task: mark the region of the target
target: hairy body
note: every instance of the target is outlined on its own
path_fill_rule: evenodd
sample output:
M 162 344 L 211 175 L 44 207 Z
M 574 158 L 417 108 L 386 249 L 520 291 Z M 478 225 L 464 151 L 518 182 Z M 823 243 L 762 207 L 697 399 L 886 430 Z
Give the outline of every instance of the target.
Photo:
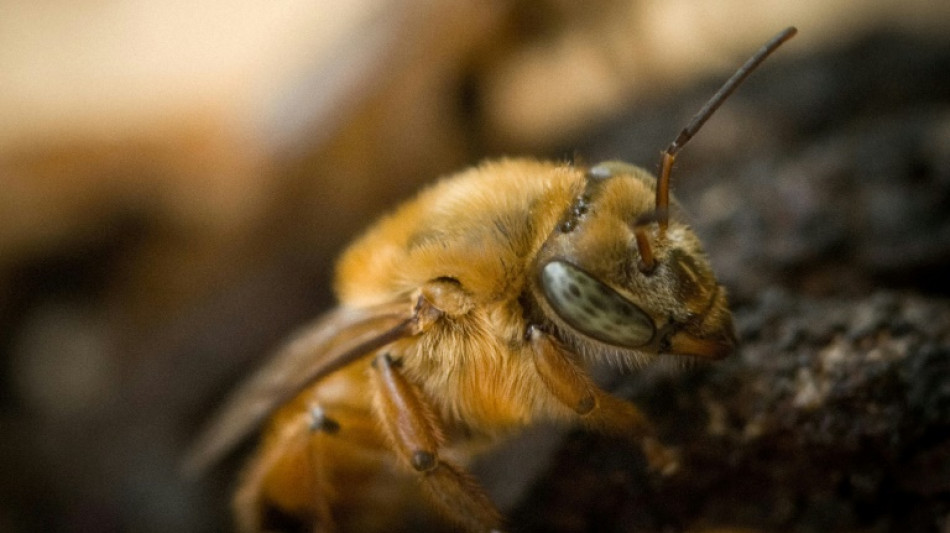
M 524 160 L 505 160 L 485 164 L 441 181 L 373 226 L 345 252 L 338 264 L 336 290 L 341 305 L 314 327 L 328 338 L 358 336 L 359 316 L 413 316 L 413 330 L 364 353 L 342 368 L 308 384 L 271 416 L 260 448 L 245 472 L 234 503 L 242 530 L 259 531 L 275 513 L 326 530 L 371 531 L 462 526 L 473 531 L 500 526 L 500 515 L 472 478 L 462 470 L 473 456 L 520 428 L 540 421 L 584 424 L 593 429 L 630 436 L 643 445 L 648 461 L 660 468 L 672 466 L 672 457 L 652 439 L 650 425 L 633 406 L 601 391 L 586 376 L 584 365 L 603 359 L 631 366 L 659 350 L 693 354 L 697 338 L 702 346 L 697 354 L 719 357 L 733 348 L 732 327 L 723 291 L 716 285 L 694 234 L 675 217 L 650 249 L 662 266 L 645 276 L 637 270 L 634 221 L 654 210 L 655 178 L 634 166 L 612 163 L 599 166 L 590 172 L 567 165 Z M 557 317 L 559 313 L 570 318 L 584 306 L 612 306 L 597 300 L 606 294 L 636 313 L 631 321 L 652 319 L 656 331 L 634 349 L 588 338 Z M 567 257 L 605 287 L 600 294 L 581 294 L 576 308 L 569 302 L 566 310 L 548 301 L 540 266 Z M 606 326 L 590 325 L 593 334 L 611 335 Z M 326 347 L 319 333 L 314 346 Z M 288 351 L 306 353 L 306 345 Z
M 798 31 L 790 26 L 776 35 L 739 68 L 663 152 L 659 179 L 632 165 L 608 161 L 589 169 L 529 160 L 501 160 L 444 179 L 376 224 L 345 252 L 338 265 L 336 289 L 340 305 L 301 332 L 260 371 L 239 388 L 186 460 L 186 471 L 201 472 L 267 420 L 264 438 L 244 475 L 234 501 L 239 527 L 246 532 L 272 528 L 273 517 L 289 518 L 307 530 L 395 531 L 437 527 L 493 532 L 502 526 L 501 514 L 463 467 L 473 456 L 515 430 L 541 420 L 583 424 L 589 429 L 628 437 L 640 445 L 650 466 L 665 472 L 676 468 L 675 456 L 656 442 L 651 425 L 632 404 L 605 393 L 589 378 L 586 366 L 603 360 L 630 367 L 662 353 L 716 359 L 732 353 L 737 341 L 724 289 L 717 283 L 696 235 L 684 224 L 668 191 L 675 156 L 719 106 L 764 59 Z

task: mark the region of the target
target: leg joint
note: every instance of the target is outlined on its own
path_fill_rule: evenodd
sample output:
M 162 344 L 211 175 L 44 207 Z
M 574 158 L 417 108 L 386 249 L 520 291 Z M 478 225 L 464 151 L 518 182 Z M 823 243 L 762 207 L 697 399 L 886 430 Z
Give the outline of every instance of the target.
M 411 465 L 416 471 L 423 472 L 427 472 L 432 470 L 438 466 L 437 456 L 432 452 L 421 450 L 416 450 L 411 457 Z

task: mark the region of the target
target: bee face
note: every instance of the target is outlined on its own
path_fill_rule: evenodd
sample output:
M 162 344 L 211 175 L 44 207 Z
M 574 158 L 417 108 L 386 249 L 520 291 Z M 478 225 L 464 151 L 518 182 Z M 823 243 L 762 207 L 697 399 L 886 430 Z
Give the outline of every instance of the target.
M 647 250 L 637 243 L 636 232 L 643 219 L 653 213 L 656 179 L 639 168 L 618 163 L 608 163 L 594 167 L 587 172 L 584 189 L 564 212 L 558 224 L 543 246 L 536 264 L 536 297 L 559 330 L 578 343 L 588 345 L 585 353 L 594 353 L 601 344 L 632 353 L 632 357 L 644 354 L 669 353 L 720 359 L 733 351 L 736 341 L 724 290 L 718 285 L 697 237 L 689 227 L 673 218 L 663 230 L 655 223 L 641 229 L 647 240 Z

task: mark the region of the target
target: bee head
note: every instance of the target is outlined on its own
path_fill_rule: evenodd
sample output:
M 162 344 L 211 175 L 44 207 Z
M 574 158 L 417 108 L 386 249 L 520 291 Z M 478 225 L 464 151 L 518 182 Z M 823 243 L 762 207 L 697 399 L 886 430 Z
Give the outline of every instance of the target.
M 670 353 L 716 359 L 731 354 L 737 342 L 724 288 L 717 283 L 696 234 L 675 216 L 676 205 L 670 205 L 670 177 L 675 157 L 722 103 L 762 61 L 798 31 L 792 26 L 778 33 L 743 64 L 690 121 L 663 153 L 659 180 L 641 169 L 620 163 L 604 163 L 588 170 L 583 191 L 563 214 L 558 225 L 539 252 L 534 296 L 565 338 L 582 348 L 601 348 L 605 345 L 633 354 Z
M 657 181 L 643 169 L 620 163 L 604 163 L 587 171 L 585 189 L 565 212 L 539 254 L 535 282 L 536 295 L 547 315 L 566 339 L 578 344 L 636 354 L 668 353 L 716 359 L 729 355 L 735 349 L 736 339 L 725 291 L 717 282 L 694 231 L 674 217 L 659 217 L 654 202 Z

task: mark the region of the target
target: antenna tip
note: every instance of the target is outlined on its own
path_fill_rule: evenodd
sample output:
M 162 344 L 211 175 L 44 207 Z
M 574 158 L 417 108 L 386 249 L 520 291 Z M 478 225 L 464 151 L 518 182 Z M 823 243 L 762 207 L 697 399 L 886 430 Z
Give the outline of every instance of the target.
M 783 30 L 776 36 L 776 40 L 780 43 L 784 42 L 796 35 L 798 31 L 797 27 L 793 26 L 789 26 Z

